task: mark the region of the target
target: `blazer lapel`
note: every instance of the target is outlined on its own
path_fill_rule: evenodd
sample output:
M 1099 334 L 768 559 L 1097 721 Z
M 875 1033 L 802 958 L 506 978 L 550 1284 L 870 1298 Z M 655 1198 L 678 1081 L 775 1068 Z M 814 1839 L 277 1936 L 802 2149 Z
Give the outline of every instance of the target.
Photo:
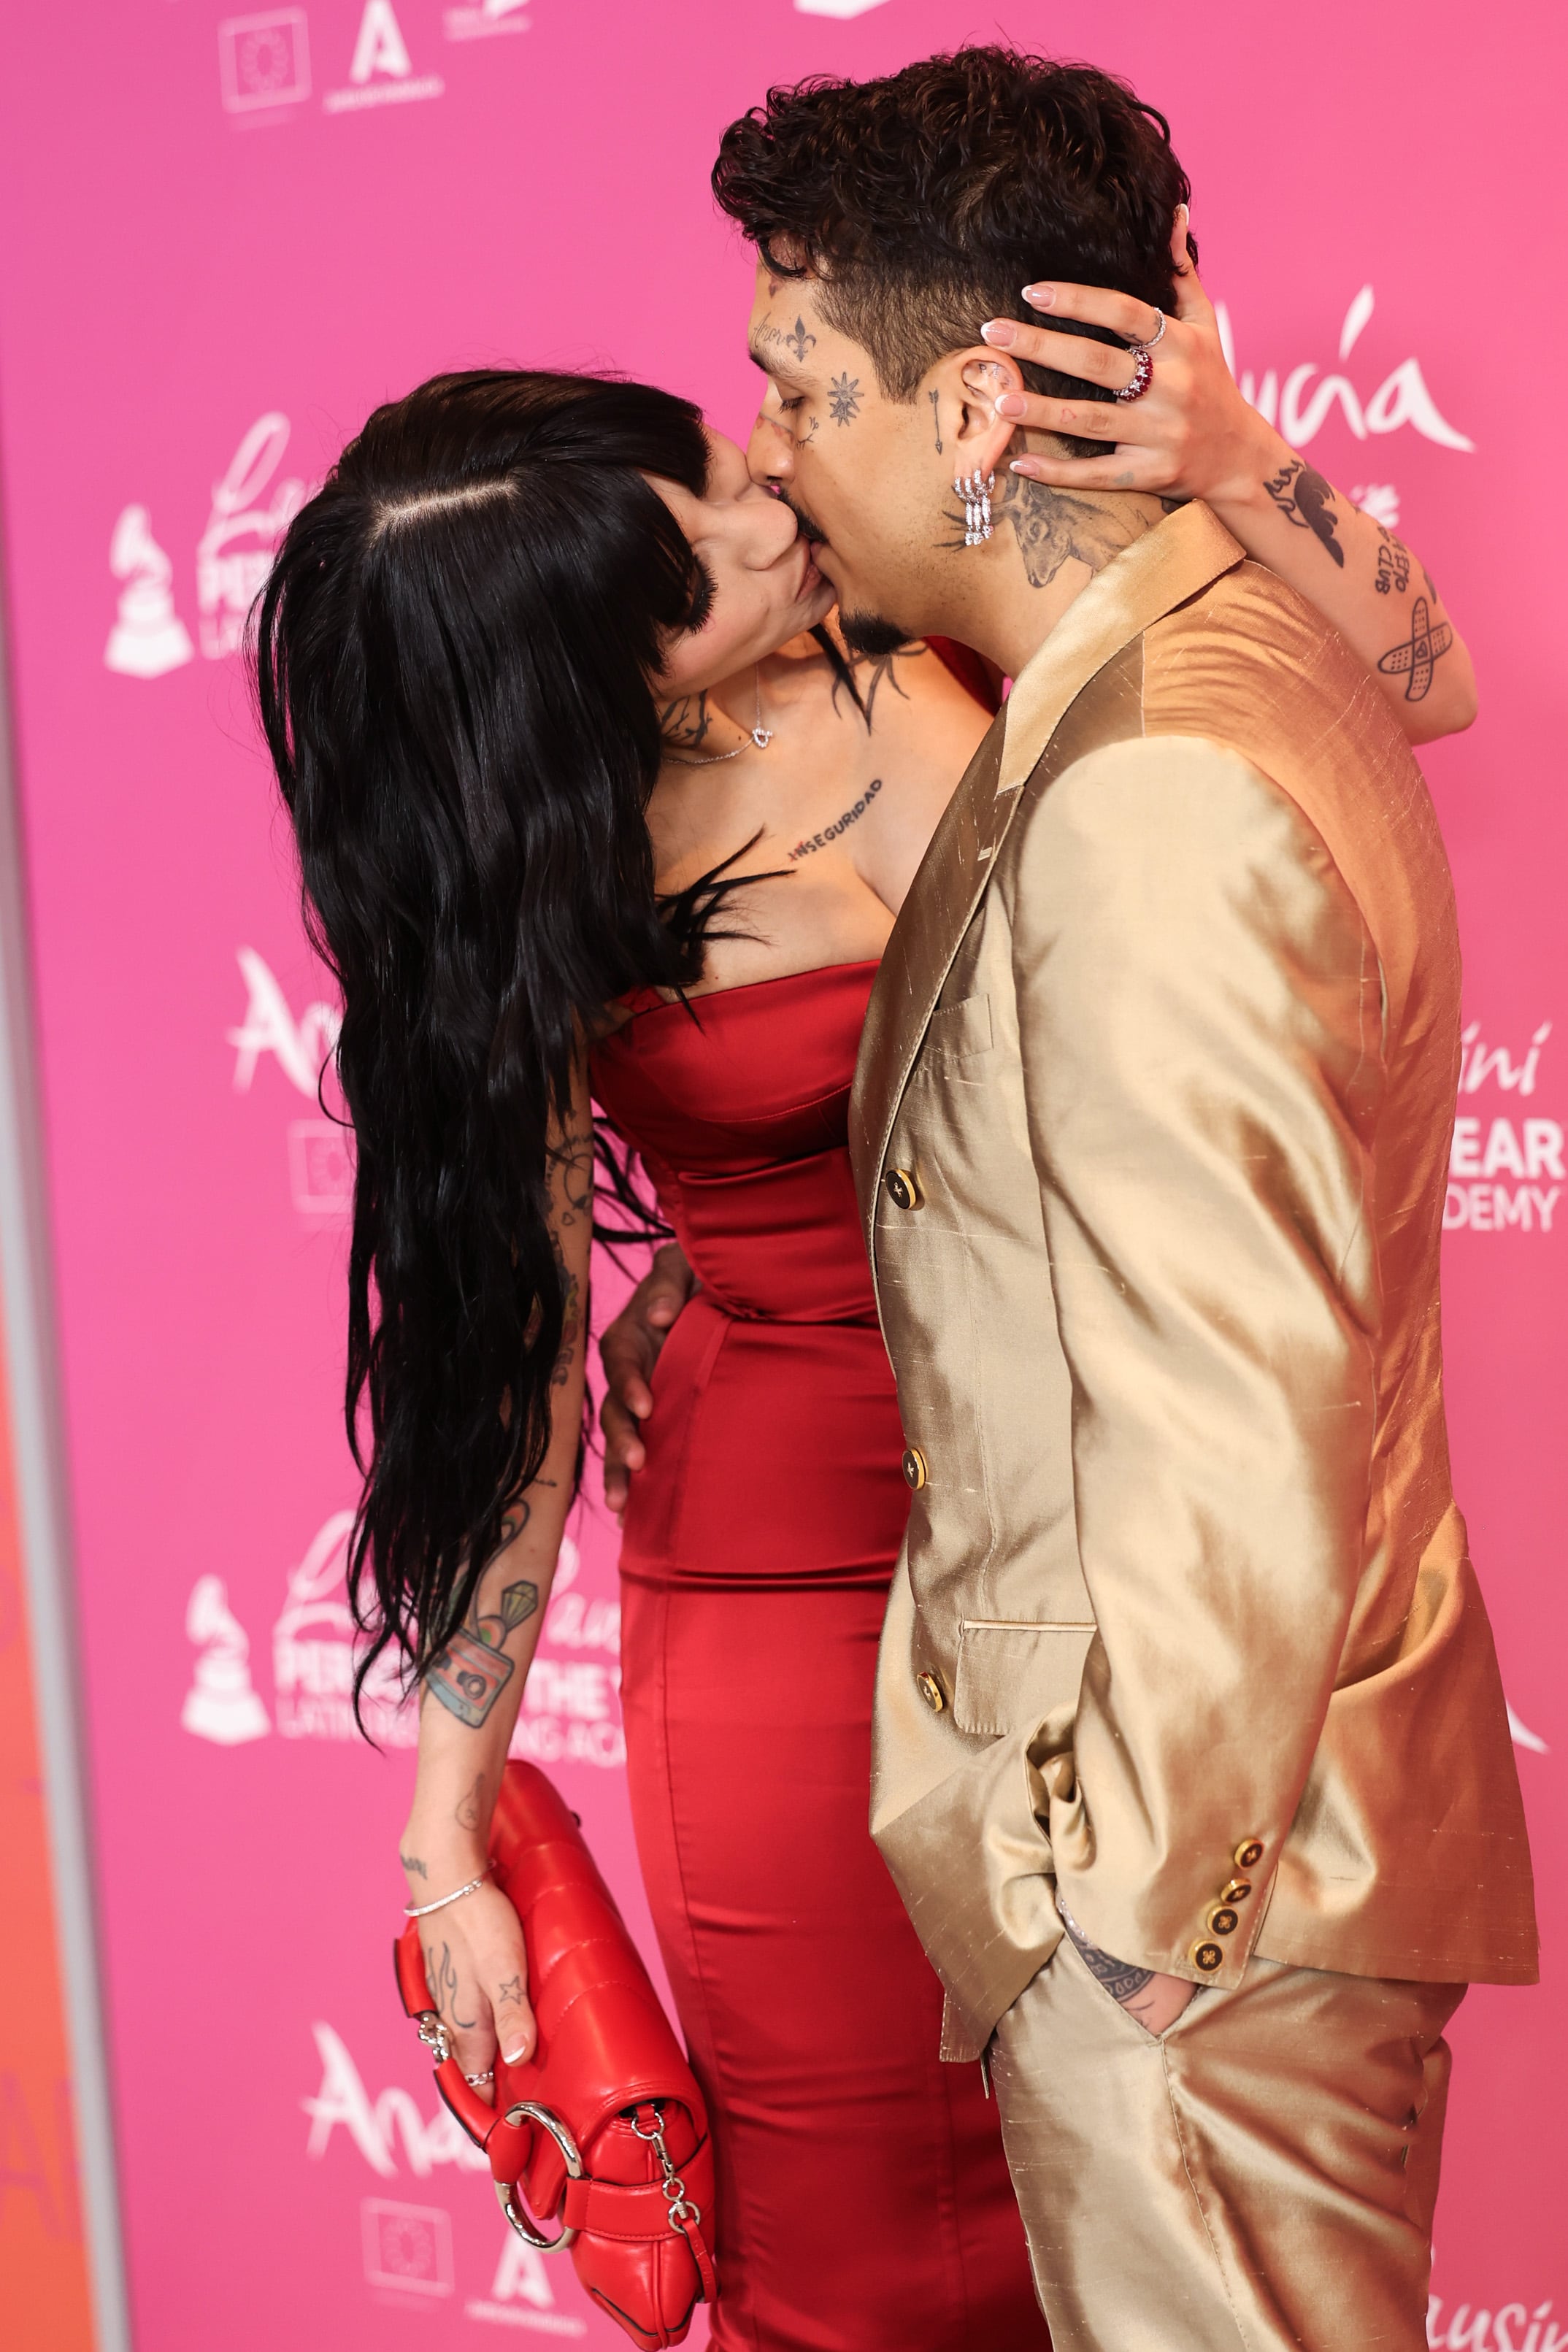
M 1100 668 L 1137 635 L 1244 559 L 1244 550 L 1206 506 L 1195 501 L 1179 509 L 1113 559 L 1085 588 L 1020 675 L 943 814 L 889 938 L 868 1010 L 850 1108 L 850 1150 L 874 1279 L 877 1186 L 890 1132 L 943 982 L 989 880 L 1023 792 L 1072 702 Z

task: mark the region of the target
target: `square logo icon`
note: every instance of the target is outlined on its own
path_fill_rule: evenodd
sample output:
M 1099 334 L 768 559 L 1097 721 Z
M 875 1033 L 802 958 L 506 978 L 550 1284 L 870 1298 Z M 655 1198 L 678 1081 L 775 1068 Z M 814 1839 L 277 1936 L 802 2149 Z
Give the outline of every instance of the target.
M 291 1195 L 294 1207 L 301 1213 L 340 1215 L 353 1210 L 354 1171 L 348 1136 L 343 1129 L 327 1120 L 300 1119 L 289 1122 L 288 1140 Z
M 455 2284 L 449 2214 L 443 2209 L 427 2209 L 379 2199 L 362 2200 L 362 2239 L 365 2278 L 374 2286 L 437 2296 L 451 2294 Z
M 309 98 L 310 86 L 307 21 L 303 9 L 289 8 L 220 23 L 218 26 L 222 102 L 226 111 L 241 112 L 297 103 Z

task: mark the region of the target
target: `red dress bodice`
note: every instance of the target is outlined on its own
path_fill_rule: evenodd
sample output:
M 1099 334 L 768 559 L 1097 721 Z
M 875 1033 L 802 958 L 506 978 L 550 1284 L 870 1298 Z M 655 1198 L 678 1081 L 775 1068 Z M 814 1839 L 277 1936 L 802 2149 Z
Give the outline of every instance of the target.
M 715 1303 L 731 1317 L 799 1322 L 876 1322 L 876 1314 L 847 1152 L 847 1108 L 859 1039 L 877 965 L 874 961 L 807 971 L 673 1003 L 648 991 L 635 1000 L 633 1018 L 595 1050 L 592 1067 L 595 1097 L 616 1128 L 639 1151 L 684 1253 Z

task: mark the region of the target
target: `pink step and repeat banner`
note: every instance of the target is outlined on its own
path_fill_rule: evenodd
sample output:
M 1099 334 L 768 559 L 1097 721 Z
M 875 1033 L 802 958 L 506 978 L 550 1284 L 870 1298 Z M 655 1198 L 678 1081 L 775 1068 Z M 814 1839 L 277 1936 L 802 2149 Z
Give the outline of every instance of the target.
M 1168 112 L 1196 188 L 1194 220 L 1245 388 L 1336 482 L 1415 541 L 1475 648 L 1484 711 L 1473 732 L 1426 757 L 1458 877 L 1468 950 L 1467 1044 L 1448 1203 L 1447 1360 L 1459 1487 L 1497 1628 L 1540 1871 L 1550 1990 L 1476 1992 L 1462 2014 L 1430 2341 L 1475 2352 L 1551 2352 L 1568 2342 L 1560 2146 L 1564 2109 L 1565 1617 L 1568 1029 L 1561 471 L 1542 436 L 1568 364 L 1558 107 L 1568 59 L 1562 21 L 1515 0 L 1476 15 L 1441 0 L 1325 0 L 1314 10 L 1016 0 L 1000 19 L 933 0 L 331 0 L 226 16 L 223 0 L 85 0 L 10 11 L 0 121 L 0 397 L 6 557 L 113 2066 L 136 2342 L 148 2352 L 482 2346 L 508 2326 L 605 2347 L 622 2340 L 556 2264 L 511 2242 L 397 2011 L 389 1967 L 412 1726 L 382 1703 L 380 1754 L 353 1737 L 342 1550 L 354 1489 L 338 1419 L 347 1163 L 313 1097 L 334 1013 L 300 935 L 287 838 L 252 732 L 236 648 L 279 534 L 368 407 L 440 367 L 499 362 L 620 365 L 694 395 L 742 436 L 756 392 L 742 350 L 750 268 L 706 194 L 718 132 L 772 82 L 823 68 L 863 73 L 994 33 L 1121 70 Z M 632 1917 L 647 1931 L 622 1790 L 614 1529 L 588 1500 L 528 1691 L 520 1747 L 560 1776 Z

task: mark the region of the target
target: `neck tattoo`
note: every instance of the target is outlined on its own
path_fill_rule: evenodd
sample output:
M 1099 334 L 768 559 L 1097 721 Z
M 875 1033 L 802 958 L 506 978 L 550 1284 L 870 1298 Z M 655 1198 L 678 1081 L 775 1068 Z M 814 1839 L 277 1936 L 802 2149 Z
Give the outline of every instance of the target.
M 747 741 L 724 753 L 693 758 L 668 751 L 668 756 L 677 764 L 693 766 L 721 763 L 739 757 L 751 749 L 766 750 L 773 739 L 775 730 L 763 725 L 763 718 L 759 664 L 754 670 L 755 699 L 755 721 Z

